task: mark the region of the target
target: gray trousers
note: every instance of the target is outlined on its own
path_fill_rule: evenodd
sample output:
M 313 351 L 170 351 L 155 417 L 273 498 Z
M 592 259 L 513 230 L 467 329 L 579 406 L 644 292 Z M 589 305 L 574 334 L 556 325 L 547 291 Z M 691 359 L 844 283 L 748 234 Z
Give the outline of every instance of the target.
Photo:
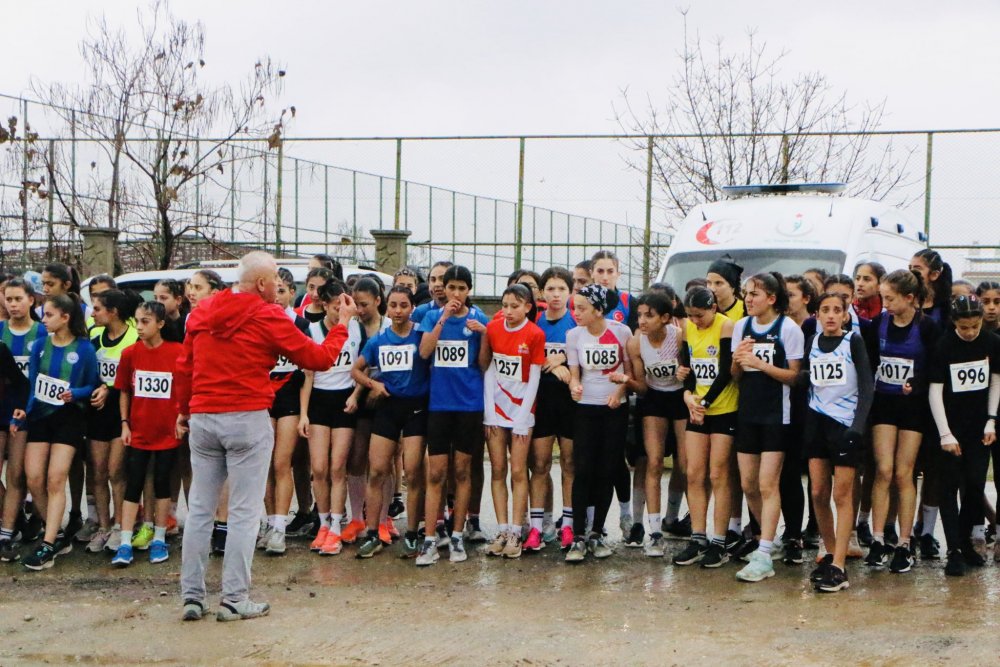
M 229 481 L 228 531 L 222 577 L 222 602 L 238 603 L 248 598 L 252 564 L 274 440 L 272 425 L 267 410 L 245 412 L 191 414 L 189 439 L 191 454 L 192 481 L 188 503 L 188 515 L 183 534 L 181 586 L 183 599 L 206 602 L 205 572 L 209 556 L 213 523 L 224 482 Z

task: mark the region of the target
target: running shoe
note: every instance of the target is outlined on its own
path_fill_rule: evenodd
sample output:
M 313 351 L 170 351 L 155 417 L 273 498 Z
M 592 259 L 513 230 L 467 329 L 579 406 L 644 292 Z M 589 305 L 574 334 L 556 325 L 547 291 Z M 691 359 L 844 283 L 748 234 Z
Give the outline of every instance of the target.
M 156 564 L 164 562 L 169 559 L 169 551 L 166 543 L 161 540 L 155 540 L 149 544 L 149 562 L 152 564 Z
M 389 528 L 388 523 L 383 523 L 378 526 L 377 533 L 377 537 L 383 544 L 387 546 L 391 545 L 393 540 L 392 535 Z
M 194 621 L 201 620 L 203 617 L 205 609 L 203 604 L 196 600 L 185 600 L 183 606 L 182 621 Z
M 20 555 L 13 540 L 0 540 L 0 562 L 15 562 L 19 560 Z
M 568 525 L 563 525 L 559 530 L 560 547 L 563 549 L 567 549 L 571 547 L 573 542 L 574 536 L 572 526 Z
M 807 524 L 806 528 L 803 532 L 802 536 L 804 547 L 807 549 L 818 549 L 820 538 L 818 527 L 814 525 Z
M 546 544 L 554 542 L 558 536 L 558 530 L 555 523 L 550 518 L 543 521 L 543 527 L 541 533 L 541 540 Z
M 402 540 L 402 549 L 399 557 L 405 559 L 414 558 L 418 555 L 419 547 L 418 540 L 409 538 L 404 536 Z
M 644 547 L 644 555 L 648 557 L 661 558 L 665 556 L 665 540 L 662 533 L 652 533 L 649 540 Z
M 452 536 L 449 541 L 449 561 L 453 563 L 463 562 L 467 560 L 468 556 L 464 546 L 464 540 Z
M 701 567 L 714 569 L 722 566 L 729 562 L 730 556 L 723 546 L 718 545 L 714 543 L 710 543 L 707 548 L 701 561 Z
M 834 593 L 849 588 L 849 583 L 846 571 L 839 568 L 831 564 L 828 568 L 823 578 L 816 586 L 816 591 L 827 593 Z
M 333 556 L 341 553 L 343 546 L 342 536 L 330 531 L 329 531 L 323 544 L 319 551 L 319 556 Z
M 416 561 L 416 566 L 430 566 L 437 562 L 440 558 L 437 547 L 433 541 L 424 540 L 420 546 Z
M 56 553 L 52 546 L 43 543 L 35 552 L 23 559 L 22 563 L 28 570 L 39 571 L 53 567 L 56 555 Z
M 359 519 L 353 519 L 341 530 L 341 539 L 348 544 L 354 544 L 361 536 L 365 534 L 367 529 L 365 523 Z M 389 541 L 391 542 L 391 537 Z
M 683 551 L 673 557 L 672 561 L 674 565 L 683 566 L 691 565 L 699 562 L 703 560 L 707 552 L 707 545 L 691 539 Z
M 565 558 L 565 562 L 581 562 L 585 560 L 587 549 L 586 543 L 582 537 L 578 538 L 575 538 L 567 551 Z
M 216 614 L 216 620 L 219 622 L 225 622 L 251 619 L 269 615 L 270 607 L 268 603 L 257 603 L 247 599 L 237 603 L 232 603 L 222 602 Z
M 485 549 L 486 554 L 489 556 L 493 556 L 497 557 L 502 556 L 505 548 L 508 537 L 505 533 L 498 533 L 494 540 Z
M 929 560 L 938 559 L 940 555 L 940 545 L 933 535 L 925 534 L 920 537 L 920 554 L 921 560 Z M 985 541 L 982 543 L 983 550 L 982 554 L 985 559 Z
M 733 555 L 744 546 L 745 540 L 741 534 L 732 530 L 727 530 L 725 537 L 725 550 L 731 555 Z
M 964 556 L 961 550 L 956 549 L 948 552 L 946 565 L 944 570 L 946 575 L 958 577 L 965 576 L 967 567 Z
M 966 564 L 973 567 L 983 567 L 986 563 L 986 558 L 980 555 L 971 539 L 966 539 L 963 543 L 961 550 L 965 559 Z
M 23 524 L 21 532 L 23 542 L 27 544 L 36 541 L 44 532 L 44 522 L 36 510 L 29 515 Z
M 784 564 L 791 566 L 800 564 L 804 561 L 803 554 L 803 545 L 801 539 L 789 539 L 784 542 L 785 546 L 785 554 L 783 560 Z
M 622 533 L 626 536 L 624 542 L 626 547 L 633 548 L 643 548 L 645 533 L 643 525 L 640 523 L 633 523 L 629 531 Z
M 401 498 L 397 496 L 395 496 L 389 506 L 387 512 L 389 517 L 393 519 L 399 518 L 405 511 L 405 506 Z
M 522 544 L 521 535 L 514 533 L 509 533 L 507 537 L 502 553 L 503 558 L 513 559 L 520 558 L 522 551 Z
M 859 540 L 857 531 L 852 531 L 849 542 L 847 553 L 847 558 L 861 558 L 864 556 L 864 552 L 862 548 Z
M 886 527 L 884 531 L 884 544 L 887 546 L 892 546 L 894 547 L 898 545 L 899 537 L 894 524 Z
M 174 537 L 180 535 L 180 528 L 176 516 L 172 513 L 170 513 L 167 518 L 166 523 L 166 535 L 169 537 Z
M 598 559 L 609 558 L 614 552 L 607 543 L 603 535 L 593 534 L 588 542 L 588 549 L 593 556 Z
M 819 562 L 816 568 L 812 570 L 809 576 L 810 583 L 819 584 L 825 577 L 829 568 L 833 566 L 833 554 L 826 554 Z
M 372 557 L 378 553 L 383 549 L 383 543 L 379 536 L 370 531 L 359 547 L 356 554 L 356 558 L 361 559 L 367 559 Z
M 864 547 L 870 547 L 874 539 L 869 523 L 865 521 L 863 522 L 859 522 L 856 526 L 856 533 L 860 544 Z
M 450 543 L 450 530 L 447 523 L 436 525 L 436 529 L 437 549 L 445 549 Z
M 741 547 L 732 553 L 732 558 L 740 560 L 744 562 L 750 562 L 750 556 L 758 550 L 759 546 L 759 542 L 756 538 L 744 541 Z
M 313 523 L 314 518 L 311 512 L 301 512 L 296 512 L 292 520 L 288 523 L 285 531 L 287 536 L 298 537 L 307 534 Z
M 784 538 L 778 538 L 776 537 L 772 544 L 772 549 L 770 554 L 772 561 L 783 560 L 785 555 L 785 543 Z
M 485 543 L 487 540 L 483 532 L 480 527 L 479 517 L 469 517 L 466 522 L 465 528 L 463 533 L 464 541 L 471 544 L 481 543 Z
M 889 568 L 890 572 L 899 574 L 909 572 L 914 564 L 914 559 L 907 545 L 900 545 L 895 548 Z
M 67 524 L 63 532 L 71 538 L 77 534 L 83 527 L 83 521 L 81 512 L 77 511 L 70 511 Z
M 662 529 L 666 536 L 678 539 L 688 539 L 691 535 L 691 526 L 690 515 L 688 514 L 682 519 L 675 519 L 673 522 L 667 523 L 665 518 L 661 523 Z
M 971 542 L 972 548 L 985 564 L 988 557 L 988 549 L 985 537 L 972 537 Z
M 321 549 L 327 537 L 330 533 L 330 527 L 322 526 L 310 546 L 310 550 L 314 552 L 319 552 Z
M 119 526 L 111 529 L 110 533 L 105 543 L 104 548 L 108 551 L 115 553 L 121 544 L 121 530 Z M 134 547 L 134 540 L 133 542 L 133 549 Z
M 228 530 L 219 528 L 218 526 L 214 526 L 211 538 L 211 551 L 212 555 L 220 556 L 224 555 Z
M 265 550 L 268 543 L 274 531 L 273 527 L 267 526 L 263 531 L 259 532 L 257 541 L 256 542 L 256 550 Z
M 991 524 L 987 526 L 985 533 L 985 537 L 987 545 L 991 546 L 995 545 L 997 541 L 997 537 L 995 524 Z
M 283 555 L 286 551 L 286 533 L 281 531 L 273 530 L 271 534 L 270 538 L 265 548 L 265 552 L 267 555 L 274 556 Z
M 99 529 L 91 535 L 91 538 L 84 550 L 89 553 L 101 553 L 104 549 L 111 535 L 111 531 L 103 530 Z
M 890 549 L 887 549 L 880 541 L 874 540 L 869 548 L 869 552 L 865 559 L 865 564 L 871 567 L 883 567 L 888 564 Z
M 626 512 L 620 515 L 619 524 L 621 531 L 623 537 L 628 536 L 633 525 L 633 520 L 631 514 Z
M 56 556 L 60 556 L 68 554 L 73 551 L 73 544 L 68 534 L 63 531 L 59 531 L 55 539 L 53 547 Z
M 88 518 L 84 523 L 81 529 L 74 535 L 73 539 L 77 542 L 86 544 L 90 542 L 97 533 L 100 532 L 100 526 L 95 520 Z
M 527 537 L 522 546 L 524 550 L 535 552 L 541 551 L 544 545 L 541 532 L 535 528 L 531 528 Z
M 736 573 L 736 578 L 745 582 L 758 582 L 774 576 L 775 572 L 773 566 L 773 561 L 770 554 L 766 554 L 758 550 L 749 555 L 750 560 L 748 564 Z
M 133 536 L 132 543 L 133 549 L 143 551 L 148 550 L 155 537 L 155 531 L 153 526 L 147 523 L 143 523 Z

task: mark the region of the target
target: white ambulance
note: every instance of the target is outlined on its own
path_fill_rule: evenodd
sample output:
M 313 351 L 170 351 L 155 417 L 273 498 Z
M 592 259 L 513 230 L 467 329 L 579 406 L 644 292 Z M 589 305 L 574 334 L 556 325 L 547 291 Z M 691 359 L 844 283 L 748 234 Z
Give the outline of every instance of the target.
M 854 266 L 863 261 L 878 261 L 889 271 L 907 267 L 912 256 L 926 246 L 926 235 L 904 218 L 897 208 L 881 202 L 840 196 L 846 187 L 842 184 L 735 185 L 724 188 L 729 199 L 697 206 L 681 223 L 659 272 L 658 281 L 668 283 L 681 292 L 688 280 L 705 277 L 709 263 L 727 253 L 744 268 L 744 278 L 762 271 L 780 271 L 783 275 L 800 274 L 811 268 L 820 268 L 829 273 L 843 273 L 853 276 Z

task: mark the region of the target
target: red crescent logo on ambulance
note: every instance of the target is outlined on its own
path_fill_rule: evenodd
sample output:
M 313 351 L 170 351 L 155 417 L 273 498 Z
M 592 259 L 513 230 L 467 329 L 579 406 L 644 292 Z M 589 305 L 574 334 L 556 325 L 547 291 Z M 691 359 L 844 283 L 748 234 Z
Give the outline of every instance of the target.
M 715 224 L 713 220 L 703 225 L 696 233 L 696 240 L 700 243 L 706 245 L 714 245 L 719 242 L 709 237 L 709 233 L 713 225 Z

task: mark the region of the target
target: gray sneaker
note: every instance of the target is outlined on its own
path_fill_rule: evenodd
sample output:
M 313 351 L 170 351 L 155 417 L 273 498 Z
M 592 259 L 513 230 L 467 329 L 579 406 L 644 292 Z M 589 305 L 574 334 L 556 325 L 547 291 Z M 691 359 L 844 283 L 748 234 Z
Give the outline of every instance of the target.
M 182 621 L 194 621 L 201 620 L 203 617 L 205 609 L 202 603 L 196 600 L 185 600 L 183 607 Z
M 600 559 L 610 557 L 614 552 L 605 542 L 602 536 L 591 537 L 588 544 L 588 548 L 595 558 Z
M 464 545 L 463 540 L 453 537 L 450 540 L 449 550 L 450 552 L 449 558 L 450 562 L 457 563 L 466 561 L 468 557 Z
M 542 536 L 542 541 L 547 544 L 555 541 L 559 535 L 554 521 L 550 519 L 543 523 Z
M 116 553 L 121 544 L 121 530 L 119 526 L 112 529 L 108 538 L 104 545 L 105 550 Z
M 648 557 L 664 557 L 665 553 L 665 540 L 661 533 L 653 533 L 644 547 L 644 554 Z
M 89 543 L 100 530 L 99 524 L 95 520 L 88 518 L 84 523 L 82 527 L 73 538 L 76 542 L 83 543 Z
M 619 524 L 623 539 L 628 537 L 632 527 L 633 523 L 632 517 L 629 513 L 625 513 L 620 516 Z M 641 521 L 642 517 L 639 517 Z
M 270 526 L 265 526 L 258 534 L 258 538 L 256 544 L 256 550 L 265 550 L 274 532 L 274 528 Z
M 581 539 L 575 539 L 567 551 L 565 558 L 565 562 L 581 562 L 585 560 L 587 550 L 586 543 Z
M 436 544 L 432 541 L 424 540 L 421 545 L 416 560 L 416 566 L 429 566 L 435 563 L 440 559 L 440 555 L 438 553 Z
M 286 536 L 285 532 L 272 529 L 267 543 L 265 549 L 266 554 L 274 556 L 277 555 L 283 555 L 286 550 Z
M 220 606 L 216 614 L 216 620 L 220 622 L 224 622 L 250 619 L 269 615 L 270 607 L 268 603 L 257 603 L 248 599 L 234 604 L 223 602 Z
M 90 540 L 85 549 L 89 553 L 100 553 L 104 550 L 105 546 L 111 535 L 111 531 L 104 531 L 99 529 L 93 533 Z
M 358 549 L 355 558 L 364 559 L 370 558 L 382 551 L 383 545 L 377 535 L 367 535 Z

